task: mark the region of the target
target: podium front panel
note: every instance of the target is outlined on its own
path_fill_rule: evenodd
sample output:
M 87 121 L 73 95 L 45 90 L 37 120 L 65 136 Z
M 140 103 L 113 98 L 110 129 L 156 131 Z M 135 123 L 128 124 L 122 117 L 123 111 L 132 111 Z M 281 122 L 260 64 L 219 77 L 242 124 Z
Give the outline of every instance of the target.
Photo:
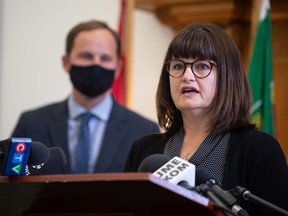
M 205 198 L 193 192 L 155 177 L 150 174 L 136 173 L 118 174 L 60 175 L 13 177 L 8 177 L 0 176 L 0 216 L 7 216 L 68 216 L 117 215 L 129 216 L 136 215 L 162 215 L 166 214 L 171 215 L 181 215 L 185 213 L 190 212 L 196 215 L 215 215 L 213 211 L 213 205 Z

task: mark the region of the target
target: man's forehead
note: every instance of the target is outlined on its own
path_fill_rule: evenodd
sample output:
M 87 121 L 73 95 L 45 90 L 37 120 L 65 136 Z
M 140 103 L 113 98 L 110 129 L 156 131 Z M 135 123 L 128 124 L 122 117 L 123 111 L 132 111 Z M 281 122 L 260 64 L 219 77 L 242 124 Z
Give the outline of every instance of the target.
M 117 45 L 115 39 L 110 31 L 109 31 L 105 29 L 96 29 L 98 30 L 83 31 L 78 34 L 74 41 L 73 48 L 78 48 L 87 46 L 88 49 L 90 46 L 94 47 L 111 49 L 115 50 L 117 53 Z

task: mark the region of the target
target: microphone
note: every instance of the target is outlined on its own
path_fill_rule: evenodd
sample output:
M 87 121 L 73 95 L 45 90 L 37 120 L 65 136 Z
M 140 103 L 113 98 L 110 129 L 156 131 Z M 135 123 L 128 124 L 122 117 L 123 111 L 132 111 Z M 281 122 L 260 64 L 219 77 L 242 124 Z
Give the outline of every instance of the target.
M 260 205 L 268 207 L 279 213 L 283 214 L 288 216 L 288 211 L 285 210 L 263 199 L 253 194 L 247 189 L 243 187 L 237 186 L 232 190 L 233 194 L 237 196 L 253 202 Z
M 54 169 L 59 168 L 65 165 L 66 165 L 67 161 L 65 154 L 61 148 L 59 147 L 51 147 L 53 148 L 49 148 L 50 155 L 49 159 L 45 162 L 37 165 L 30 165 L 26 166 L 26 175 L 42 175 L 46 174 L 50 171 Z
M 241 207 L 237 204 L 237 199 L 229 192 L 222 189 L 218 184 L 219 184 L 213 175 L 212 175 L 206 171 L 201 169 L 198 169 L 196 173 L 196 181 L 197 183 L 202 182 L 206 182 L 195 187 L 195 190 L 198 192 L 208 196 L 217 205 L 227 212 L 233 215 L 238 216 L 249 216 L 247 212 Z
M 154 172 L 170 160 L 171 158 L 165 155 L 161 154 L 152 154 L 144 159 L 141 163 L 138 169 L 138 172 L 149 172 L 153 173 Z
M 195 165 L 190 163 L 187 161 L 179 157 L 174 157 L 171 159 L 167 156 L 159 154 L 153 154 L 155 155 L 151 155 L 143 160 L 139 167 L 138 171 L 141 172 L 152 172 L 153 175 L 157 177 L 165 180 L 174 184 L 182 186 L 188 189 L 193 188 L 195 185 Z
M 178 157 L 174 157 L 171 159 L 167 156 L 160 154 L 155 154 L 149 156 L 142 161 L 139 167 L 138 172 L 152 172 L 153 175 L 172 183 L 182 186 L 189 190 L 195 191 L 201 194 L 203 193 L 209 197 L 215 204 L 223 210 L 227 212 L 231 215 L 242 216 L 248 216 L 247 212 L 239 206 L 235 204 L 237 200 L 230 194 L 222 189 L 215 183 L 217 182 L 214 177 L 207 172 L 203 170 L 197 170 L 195 179 L 195 165 L 190 163 L 189 162 Z M 203 182 L 207 182 L 195 187 L 195 180 L 197 185 L 198 184 Z M 228 203 L 232 210 L 227 208 Z M 224 201 L 221 200 L 224 199 Z
M 39 142 L 32 141 L 30 138 L 9 138 L 0 142 L 0 174 L 7 176 L 21 176 L 25 175 L 25 171 L 26 165 L 35 165 L 43 163 L 47 161 L 50 155 L 50 153 L 45 145 Z

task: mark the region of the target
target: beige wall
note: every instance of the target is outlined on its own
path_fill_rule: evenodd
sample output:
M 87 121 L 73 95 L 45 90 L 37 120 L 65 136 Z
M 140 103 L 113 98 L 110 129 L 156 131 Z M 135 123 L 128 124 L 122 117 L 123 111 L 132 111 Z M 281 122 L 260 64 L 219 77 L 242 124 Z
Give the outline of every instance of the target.
M 120 0 L 107 0 L 103 1 L 97 0 L 25 0 L 0 0 L 0 12 L 1 16 L 0 29 L 0 140 L 8 138 L 19 116 L 22 111 L 66 98 L 71 90 L 69 78 L 62 68 L 61 63 L 61 57 L 64 52 L 64 42 L 67 31 L 75 24 L 83 20 L 94 19 L 100 19 L 106 21 L 112 28 L 117 29 L 119 14 L 119 6 Z M 132 109 L 156 121 L 155 106 L 155 92 L 162 63 L 167 46 L 173 36 L 173 32 L 170 28 L 163 25 L 149 12 L 135 10 L 134 14 L 133 35 L 133 62 L 132 85 Z

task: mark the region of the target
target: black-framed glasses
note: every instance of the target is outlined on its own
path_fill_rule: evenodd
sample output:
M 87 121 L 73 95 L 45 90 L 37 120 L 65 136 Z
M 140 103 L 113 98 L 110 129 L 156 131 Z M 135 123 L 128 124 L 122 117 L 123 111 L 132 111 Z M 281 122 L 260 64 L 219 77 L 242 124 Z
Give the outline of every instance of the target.
M 211 61 L 205 60 L 197 60 L 193 62 L 185 62 L 181 60 L 172 60 L 167 62 L 168 70 L 167 70 L 170 76 L 177 78 L 182 76 L 185 72 L 188 65 L 189 65 L 193 74 L 198 78 L 205 78 L 210 75 L 210 74 L 212 70 L 213 66 L 217 66 L 217 64 Z

